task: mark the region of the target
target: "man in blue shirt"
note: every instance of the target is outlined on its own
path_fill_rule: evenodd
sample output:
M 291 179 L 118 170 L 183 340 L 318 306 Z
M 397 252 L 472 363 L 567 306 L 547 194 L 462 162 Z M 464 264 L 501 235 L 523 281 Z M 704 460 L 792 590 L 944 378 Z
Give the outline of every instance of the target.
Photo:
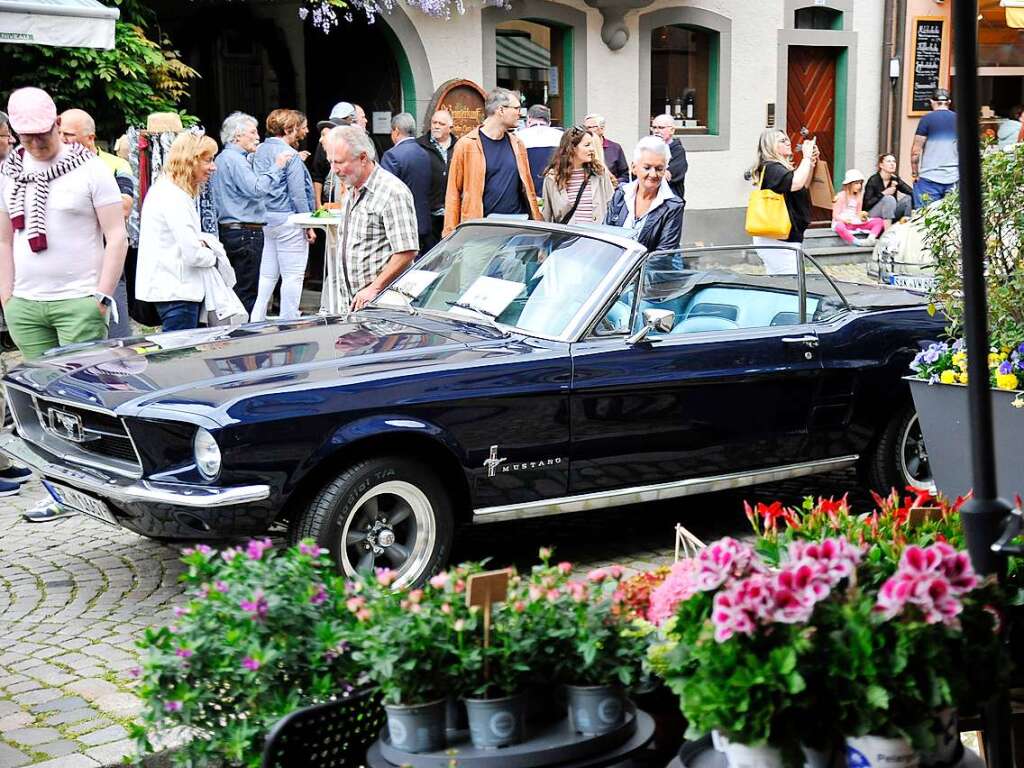
M 266 200 L 271 184 L 280 176 L 281 170 L 295 153 L 285 150 L 278 154 L 271 169 L 258 174 L 253 167 L 253 154 L 259 144 L 258 124 L 255 117 L 236 111 L 228 116 L 222 124 L 221 137 L 224 148 L 216 157 L 216 170 L 211 179 L 211 194 L 218 214 L 219 236 L 236 276 L 234 290 L 248 313 L 252 312 L 257 296 L 260 265 L 264 243 L 263 228 L 267 221 Z
M 948 91 L 940 88 L 936 90 L 931 106 L 932 111 L 921 118 L 915 135 L 911 156 L 914 207 L 919 208 L 941 199 L 956 186 L 958 179 L 958 152 L 956 130 L 956 113 L 949 108 L 950 98 Z
M 393 117 L 391 136 L 394 146 L 383 154 L 380 165 L 399 179 L 408 187 L 413 196 L 416 214 L 420 254 L 431 247 L 431 234 L 432 230 L 431 209 L 432 167 L 430 155 L 415 139 L 416 124 L 415 119 L 410 113 L 404 112 Z

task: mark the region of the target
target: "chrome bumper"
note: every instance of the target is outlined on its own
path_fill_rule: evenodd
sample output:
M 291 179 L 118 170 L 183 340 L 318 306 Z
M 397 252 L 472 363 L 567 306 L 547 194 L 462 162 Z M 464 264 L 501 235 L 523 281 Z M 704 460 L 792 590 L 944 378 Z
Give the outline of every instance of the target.
M 8 431 L 0 434 L 0 451 L 19 464 L 25 465 L 48 479 L 68 485 L 101 498 L 123 503 L 150 503 L 192 508 L 215 508 L 253 503 L 267 499 L 271 493 L 269 485 L 256 485 L 229 487 L 213 487 L 125 478 L 113 473 L 108 474 L 96 469 L 53 463 L 41 449 Z

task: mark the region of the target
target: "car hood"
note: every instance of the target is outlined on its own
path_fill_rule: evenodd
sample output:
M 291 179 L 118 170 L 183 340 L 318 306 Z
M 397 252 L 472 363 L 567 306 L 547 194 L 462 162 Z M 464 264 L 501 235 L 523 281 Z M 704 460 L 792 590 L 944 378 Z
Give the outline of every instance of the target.
M 480 325 L 401 311 L 372 309 L 358 313 L 234 327 L 220 327 L 182 331 L 92 345 L 31 361 L 10 372 L 5 381 L 33 390 L 43 396 L 80 402 L 127 413 L 155 404 L 174 407 L 215 407 L 243 395 L 295 383 L 382 375 L 431 365 L 460 364 L 475 350 L 486 353 L 505 337 L 499 332 Z

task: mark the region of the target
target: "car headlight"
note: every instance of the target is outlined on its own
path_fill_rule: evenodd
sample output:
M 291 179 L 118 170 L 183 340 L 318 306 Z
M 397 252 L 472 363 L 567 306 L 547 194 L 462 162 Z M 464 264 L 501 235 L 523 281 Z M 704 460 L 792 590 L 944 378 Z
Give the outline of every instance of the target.
M 196 432 L 193 442 L 194 455 L 197 467 L 202 475 L 207 479 L 212 479 L 216 477 L 221 467 L 221 453 L 218 445 L 212 434 L 201 426 Z

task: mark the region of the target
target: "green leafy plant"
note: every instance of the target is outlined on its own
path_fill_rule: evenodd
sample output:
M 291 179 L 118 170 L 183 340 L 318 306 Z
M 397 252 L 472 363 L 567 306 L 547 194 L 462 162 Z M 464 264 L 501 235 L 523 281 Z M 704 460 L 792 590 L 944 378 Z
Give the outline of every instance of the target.
M 372 574 L 361 574 L 348 585 L 347 609 L 359 622 L 354 659 L 361 664 L 367 678 L 379 687 L 386 704 L 409 705 L 428 703 L 451 695 L 458 696 L 473 687 L 464 674 L 464 670 L 482 668 L 482 652 L 474 637 L 480 626 L 480 609 L 467 607 L 465 594 L 469 575 L 482 571 L 482 564 L 468 563 L 436 575 L 424 587 L 400 591 L 391 590 L 395 575 L 391 570 L 380 570 Z
M 0 46 L 0 56 L 5 62 L 4 103 L 10 90 L 29 85 L 42 88 L 52 94 L 61 110 L 73 107 L 84 109 L 94 117 L 100 138 L 111 138 L 120 135 L 127 125 L 145 126 L 146 117 L 153 112 L 179 111 L 179 106 L 188 94 L 189 82 L 199 74 L 181 61 L 168 38 L 158 33 L 156 13 L 141 0 L 114 0 L 122 13 L 115 30 L 115 47 L 110 50 L 5 44 Z M 182 112 L 183 121 L 187 124 L 195 122 L 194 118 Z
M 991 344 L 998 349 L 1015 349 L 1024 339 L 1024 264 L 1021 251 L 1024 238 L 1024 198 L 1019 194 L 1024 185 L 1024 145 L 1017 145 L 1010 151 L 987 150 L 982 157 L 982 213 L 985 250 L 985 280 L 988 304 L 988 324 Z M 933 255 L 936 281 L 931 293 L 932 305 L 942 310 L 948 319 L 948 332 L 951 338 L 962 336 L 964 315 L 960 227 L 960 195 L 956 191 L 922 210 L 919 220 L 925 244 Z
M 149 629 L 138 646 L 143 650 L 139 694 L 146 704 L 134 733 L 141 756 L 153 750 L 146 734 L 185 725 L 194 737 L 173 755 L 177 766 L 232 765 L 259 766 L 263 740 L 271 725 L 286 714 L 307 705 L 346 695 L 360 681 L 360 669 L 353 656 L 352 643 L 359 619 L 345 607 L 346 595 L 345 580 L 335 575 L 333 564 L 314 543 L 308 541 L 282 551 L 274 551 L 268 539 L 251 541 L 245 549 L 233 548 L 218 552 L 204 545 L 185 550 L 182 560 L 189 567 L 183 576 L 189 599 L 171 626 Z

